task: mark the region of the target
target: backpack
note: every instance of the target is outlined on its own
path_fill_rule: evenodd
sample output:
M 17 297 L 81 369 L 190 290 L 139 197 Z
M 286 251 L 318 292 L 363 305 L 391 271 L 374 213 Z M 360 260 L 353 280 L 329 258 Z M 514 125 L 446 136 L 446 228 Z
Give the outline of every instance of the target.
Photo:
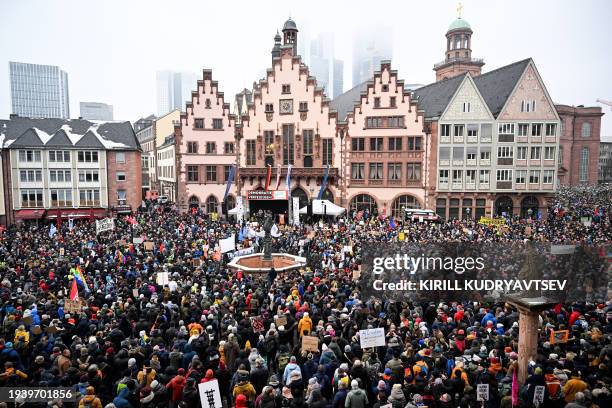
M 280 353 L 278 360 L 279 372 L 282 373 L 284 372 L 285 368 L 288 364 L 290 360 L 290 355 L 287 353 L 282 353 L 281 355 Z

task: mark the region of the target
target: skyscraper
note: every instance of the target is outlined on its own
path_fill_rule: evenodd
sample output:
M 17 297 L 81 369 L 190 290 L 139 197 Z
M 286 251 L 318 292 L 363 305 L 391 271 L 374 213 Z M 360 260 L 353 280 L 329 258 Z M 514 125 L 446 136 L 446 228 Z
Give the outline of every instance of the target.
M 80 102 L 80 118 L 88 120 L 113 121 L 113 106 L 108 104 L 96 102 Z
M 334 58 L 334 37 L 333 33 L 320 33 L 315 39 L 311 41 L 310 48 L 310 62 L 309 64 L 312 74 L 316 77 L 318 85 L 324 87 L 327 96 L 333 98 L 341 94 L 343 90 L 343 61 Z
M 17 62 L 9 62 L 10 74 L 11 96 L 12 113 L 25 117 L 40 118 L 59 118 L 68 119 L 70 115 L 69 106 L 68 75 L 57 66 L 33 64 Z
M 372 77 L 374 70 L 379 69 L 382 60 L 391 60 L 393 55 L 392 30 L 388 27 L 380 26 L 362 30 L 355 34 L 353 45 L 353 66 L 352 83 L 354 87 Z
M 178 72 L 166 70 L 157 72 L 157 106 L 158 116 L 162 116 L 175 109 L 183 109 L 186 101 L 191 100 L 191 91 L 195 88 L 197 79 L 196 74 L 189 72 Z

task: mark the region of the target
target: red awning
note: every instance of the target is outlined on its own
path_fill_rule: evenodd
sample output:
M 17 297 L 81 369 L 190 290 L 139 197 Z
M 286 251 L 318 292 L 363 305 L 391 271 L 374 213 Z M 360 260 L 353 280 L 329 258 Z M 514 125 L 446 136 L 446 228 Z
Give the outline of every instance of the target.
M 98 218 L 102 218 L 106 217 L 106 209 L 97 208 L 99 209 L 52 209 L 47 211 L 47 219 L 55 219 L 58 215 L 59 211 L 62 219 L 77 218 L 86 218 L 91 216 L 92 212 L 94 217 Z
M 15 211 L 15 218 L 18 219 L 22 220 L 39 219 L 43 217 L 45 213 L 45 209 L 22 209 L 24 210 L 19 210 Z

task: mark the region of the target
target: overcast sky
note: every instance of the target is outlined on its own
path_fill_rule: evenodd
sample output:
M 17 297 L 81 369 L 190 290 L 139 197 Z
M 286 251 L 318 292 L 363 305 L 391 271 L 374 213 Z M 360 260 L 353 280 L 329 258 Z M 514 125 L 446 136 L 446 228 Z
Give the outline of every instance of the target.
M 435 81 L 432 65 L 444 58 L 445 34 L 449 23 L 457 17 L 457 2 L 445 0 L 375 2 L 359 0 L 343 1 L 246 1 L 174 0 L 170 1 L 104 0 L 88 1 L 2 0 L 0 10 L 3 17 L 0 27 L 0 117 L 7 117 L 11 110 L 8 61 L 58 65 L 69 74 L 71 116 L 79 116 L 79 101 L 96 101 L 113 104 L 116 119 L 135 120 L 156 111 L 155 71 L 165 69 L 195 71 L 200 75 L 202 67 L 212 69 L 228 102 L 235 93 L 259 79 L 270 64 L 270 52 L 274 35 L 290 14 L 299 28 L 306 28 L 311 37 L 322 31 L 334 32 L 336 57 L 345 61 L 345 91 L 351 86 L 352 38 L 357 30 L 385 25 L 393 29 L 393 67 L 407 83 L 427 83 Z M 486 59 L 485 72 L 527 57 L 533 58 L 554 101 L 567 104 L 598 105 L 596 98 L 612 100 L 612 54 L 609 44 L 612 33 L 612 2 L 605 0 L 529 0 L 523 1 L 463 0 L 463 16 L 471 25 L 474 32 L 472 39 L 473 56 Z M 602 136 L 612 138 L 612 110 L 605 106 Z

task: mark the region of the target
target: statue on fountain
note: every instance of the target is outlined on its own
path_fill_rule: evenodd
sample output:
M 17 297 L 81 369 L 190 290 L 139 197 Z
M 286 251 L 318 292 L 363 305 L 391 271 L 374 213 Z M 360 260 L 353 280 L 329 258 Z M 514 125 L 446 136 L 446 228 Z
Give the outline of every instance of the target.
M 272 243 L 271 230 L 274 224 L 273 217 L 272 213 L 266 211 L 263 214 L 263 220 L 262 225 L 265 235 L 262 239 L 262 252 L 263 254 L 262 259 L 265 261 L 272 261 Z

